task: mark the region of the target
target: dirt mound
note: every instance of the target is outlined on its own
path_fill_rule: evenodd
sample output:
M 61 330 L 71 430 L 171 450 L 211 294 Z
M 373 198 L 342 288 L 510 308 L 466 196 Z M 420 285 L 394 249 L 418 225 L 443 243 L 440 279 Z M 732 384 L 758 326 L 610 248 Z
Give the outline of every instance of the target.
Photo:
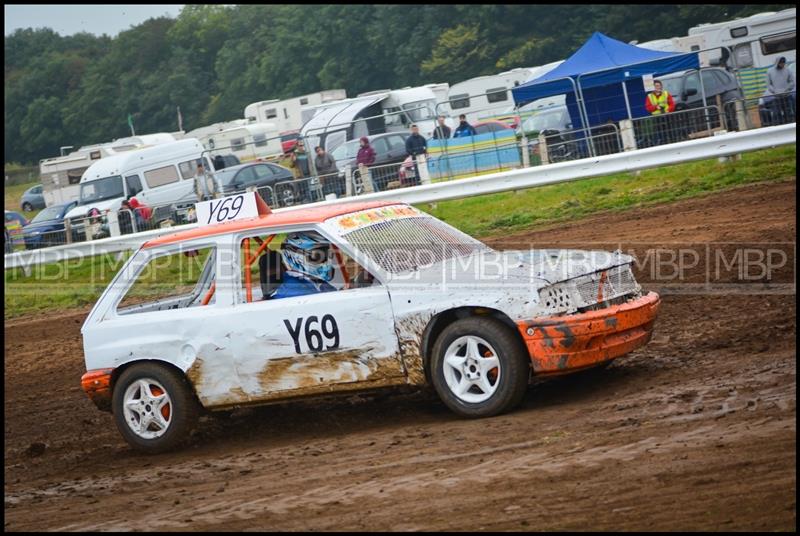
M 794 285 L 795 181 L 746 187 L 702 198 L 621 213 L 609 213 L 549 229 L 486 240 L 495 247 L 653 248 L 715 243 L 730 254 L 738 244 L 788 244 L 791 268 L 743 286 L 728 272 L 712 281 L 725 287 L 715 295 L 690 286 L 691 294 L 667 291 L 652 343 L 604 370 L 551 379 L 532 386 L 521 409 L 510 414 L 478 421 L 457 419 L 430 393 L 410 390 L 240 410 L 225 420 L 209 420 L 186 451 L 147 457 L 133 453 L 121 439 L 109 414 L 98 412 L 80 389 L 79 378 L 84 371 L 80 327 L 88 310 L 11 320 L 5 323 L 5 530 L 478 530 L 794 530 L 796 526 L 796 321 Z M 673 288 L 644 267 L 636 274 L 649 288 Z M 707 265 L 699 263 L 681 284 L 706 284 Z M 770 293 L 752 294 L 760 283 L 780 285 Z

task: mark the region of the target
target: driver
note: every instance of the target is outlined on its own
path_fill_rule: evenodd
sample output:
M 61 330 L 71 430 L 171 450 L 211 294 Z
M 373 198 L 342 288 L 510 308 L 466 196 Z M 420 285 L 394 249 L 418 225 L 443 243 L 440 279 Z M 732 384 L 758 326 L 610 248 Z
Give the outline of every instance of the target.
M 334 274 L 334 268 L 331 262 L 330 253 L 330 244 L 323 238 L 315 233 L 290 233 L 282 244 L 281 257 L 286 270 L 283 275 L 282 283 L 269 298 L 273 299 L 292 297 L 337 290 L 330 283 Z

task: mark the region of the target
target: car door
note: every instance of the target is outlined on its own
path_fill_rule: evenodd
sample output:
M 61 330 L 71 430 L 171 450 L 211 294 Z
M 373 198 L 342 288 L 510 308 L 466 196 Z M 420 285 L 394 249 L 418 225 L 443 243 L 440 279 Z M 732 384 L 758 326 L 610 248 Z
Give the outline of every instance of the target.
M 216 396 L 227 398 L 233 393 L 244 401 L 252 402 L 286 397 L 405 383 L 405 378 L 388 290 L 379 283 L 365 288 L 352 288 L 279 299 L 260 299 L 260 289 L 253 292 L 252 301 L 248 301 L 245 276 L 232 286 L 238 289 L 236 302 L 225 322 L 225 350 L 217 357 L 232 360 L 225 370 L 235 370 L 238 378 L 236 386 L 226 379 L 226 390 L 198 394 L 213 406 Z M 256 236 L 266 238 L 269 233 L 243 234 L 236 238 L 239 243 Z M 245 260 L 241 250 L 236 262 L 241 266 Z M 237 273 L 247 272 L 236 268 Z
M 396 163 L 401 162 L 407 157 L 405 146 L 405 138 L 400 135 L 393 135 L 386 138 L 389 146 L 389 151 L 390 155 L 387 163 Z
M 375 160 L 374 165 L 380 165 L 388 163 L 391 161 L 391 156 L 389 150 L 389 146 L 387 142 L 387 137 L 376 138 L 372 143 L 372 147 L 375 152 Z

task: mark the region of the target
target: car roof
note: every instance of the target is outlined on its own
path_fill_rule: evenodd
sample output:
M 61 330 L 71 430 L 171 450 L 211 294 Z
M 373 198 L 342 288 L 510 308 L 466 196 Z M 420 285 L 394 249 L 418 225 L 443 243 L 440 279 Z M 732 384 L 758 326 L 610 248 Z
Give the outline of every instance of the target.
M 314 207 L 294 209 L 226 223 L 199 227 L 153 239 L 143 244 L 142 249 L 169 244 L 173 244 L 200 238 L 269 227 L 276 227 L 288 225 L 321 223 L 330 218 L 363 210 L 404 203 L 396 201 L 376 201 L 372 202 L 345 202 Z

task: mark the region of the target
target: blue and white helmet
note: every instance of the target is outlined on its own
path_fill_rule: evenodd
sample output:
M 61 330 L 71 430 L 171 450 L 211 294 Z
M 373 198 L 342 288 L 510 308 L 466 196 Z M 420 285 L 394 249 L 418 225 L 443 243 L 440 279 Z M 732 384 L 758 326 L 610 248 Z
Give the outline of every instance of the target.
M 330 244 L 322 237 L 315 233 L 290 233 L 283 242 L 281 254 L 283 262 L 287 269 L 310 277 L 328 282 L 333 278 L 334 269 L 330 257 Z

